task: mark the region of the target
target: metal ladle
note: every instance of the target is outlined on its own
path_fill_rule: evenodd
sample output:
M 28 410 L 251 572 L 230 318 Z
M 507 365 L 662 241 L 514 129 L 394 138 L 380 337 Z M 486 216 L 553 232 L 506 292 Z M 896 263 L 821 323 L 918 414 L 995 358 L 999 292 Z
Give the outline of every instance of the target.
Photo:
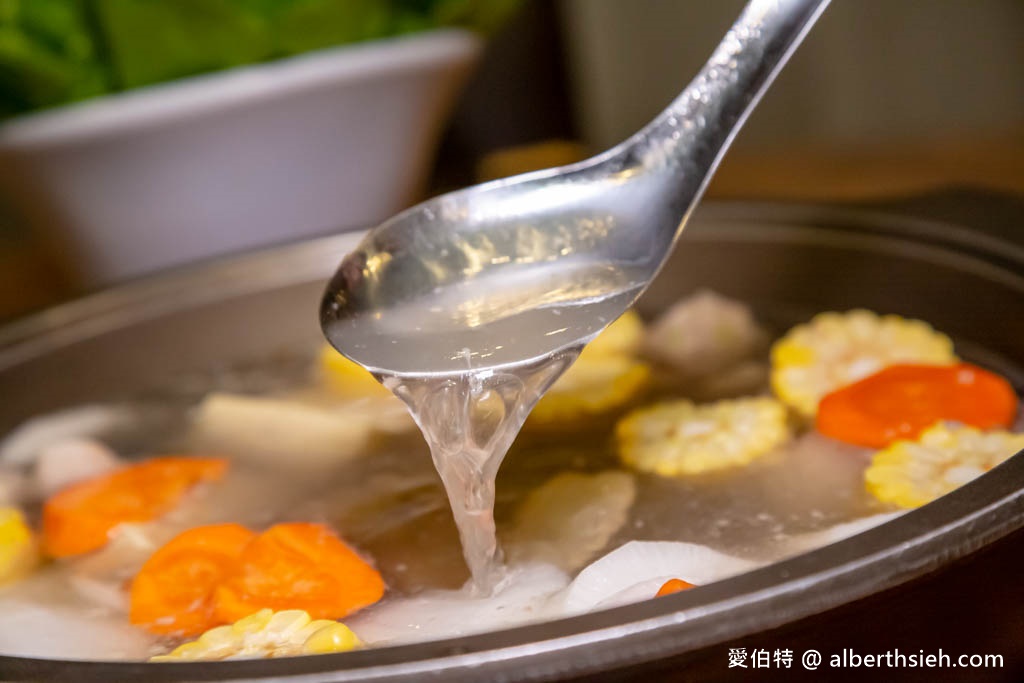
M 357 249 L 342 261 L 322 300 L 321 325 L 328 339 L 339 351 L 379 375 L 437 375 L 490 369 L 534 360 L 587 342 L 632 304 L 659 271 L 737 131 L 825 7 L 829 0 L 751 0 L 693 82 L 650 124 L 618 146 L 580 163 L 492 182 L 436 197 L 401 213 L 369 232 Z

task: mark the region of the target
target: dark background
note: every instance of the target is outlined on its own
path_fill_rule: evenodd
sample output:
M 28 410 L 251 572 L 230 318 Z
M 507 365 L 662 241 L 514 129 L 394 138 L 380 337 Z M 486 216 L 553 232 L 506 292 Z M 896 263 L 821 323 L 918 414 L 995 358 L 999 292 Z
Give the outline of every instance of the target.
M 833 3 L 750 120 L 709 188 L 708 197 L 861 202 L 897 198 L 956 185 L 1024 195 L 1024 3 L 1019 0 L 862 0 Z M 491 38 L 484 57 L 461 97 L 440 146 L 427 193 L 437 193 L 483 180 L 577 160 L 622 140 L 663 108 L 693 76 L 743 4 L 739 0 L 525 0 L 517 14 Z M 0 222 L 0 322 L 77 294 L 25 228 Z

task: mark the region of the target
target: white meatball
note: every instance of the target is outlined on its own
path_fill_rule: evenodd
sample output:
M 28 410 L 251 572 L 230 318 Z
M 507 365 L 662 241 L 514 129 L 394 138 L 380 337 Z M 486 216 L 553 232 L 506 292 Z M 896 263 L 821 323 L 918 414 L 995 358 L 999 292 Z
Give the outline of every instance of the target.
M 35 481 L 37 490 L 42 496 L 47 497 L 72 484 L 104 474 L 118 467 L 122 464 L 116 454 L 102 443 L 88 438 L 67 438 L 42 447 L 36 456 Z

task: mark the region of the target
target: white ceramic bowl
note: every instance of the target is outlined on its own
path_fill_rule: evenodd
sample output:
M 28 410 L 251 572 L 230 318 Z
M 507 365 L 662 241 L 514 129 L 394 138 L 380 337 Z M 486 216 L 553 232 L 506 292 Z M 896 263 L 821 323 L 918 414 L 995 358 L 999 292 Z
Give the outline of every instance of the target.
M 219 254 L 378 222 L 412 202 L 421 190 L 447 113 L 480 50 L 480 39 L 462 30 L 442 30 L 344 47 L 145 88 L 12 119 L 0 125 L 0 190 L 7 202 L 33 228 L 44 232 L 68 257 L 79 285 L 95 286 Z

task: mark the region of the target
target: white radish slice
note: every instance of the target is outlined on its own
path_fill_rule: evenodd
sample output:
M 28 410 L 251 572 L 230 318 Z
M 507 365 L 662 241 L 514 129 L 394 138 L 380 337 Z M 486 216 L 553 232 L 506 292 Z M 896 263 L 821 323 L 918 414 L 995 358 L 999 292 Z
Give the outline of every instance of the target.
M 214 393 L 207 396 L 197 409 L 190 440 L 192 446 L 206 450 L 229 452 L 239 460 L 296 474 L 306 474 L 332 468 L 344 461 L 365 452 L 373 431 L 372 422 L 367 415 L 350 414 L 285 399 Z
M 662 586 L 667 582 L 678 577 L 665 575 L 653 578 L 637 583 L 602 600 L 587 611 L 594 611 L 643 601 L 654 598 Z
M 416 425 L 405 403 L 393 395 L 385 394 L 381 395 L 340 398 L 336 392 L 319 387 L 314 387 L 294 391 L 278 396 L 278 400 L 285 400 L 331 412 L 341 419 L 352 416 L 369 422 L 374 430 L 386 434 L 399 434 L 415 429 Z
M 40 449 L 36 457 L 35 480 L 37 490 L 43 497 L 47 497 L 72 484 L 110 472 L 123 464 L 114 452 L 103 444 L 91 438 L 72 437 L 49 444 Z
M 532 562 L 549 562 L 568 572 L 576 571 L 605 547 L 611 539 L 625 524 L 636 494 L 635 478 L 631 474 L 615 470 L 594 474 L 567 472 L 557 475 L 529 493 L 517 511 L 515 524 L 503 546 L 510 563 Z
M 126 407 L 102 405 L 84 405 L 34 418 L 24 423 L 11 432 L 0 444 L 0 464 L 15 466 L 27 466 L 34 462 L 43 448 L 66 439 L 76 437 L 95 437 L 122 427 L 130 423 L 134 418 L 134 414 Z
M 342 403 L 335 403 L 334 407 L 339 417 L 354 415 L 369 421 L 374 430 L 387 434 L 399 434 L 415 429 L 416 425 L 412 418 L 407 406 L 397 397 L 379 397 L 359 399 Z
M 532 565 L 512 569 L 490 597 L 474 596 L 467 591 L 431 591 L 415 597 L 390 600 L 362 611 L 344 621 L 366 644 L 377 645 L 431 640 L 507 628 L 557 615 L 548 615 L 547 602 L 550 596 L 566 586 L 569 577 L 551 565 Z
M 705 546 L 682 542 L 660 541 L 631 541 L 606 555 L 585 568 L 556 600 L 567 615 L 653 597 L 664 582 L 676 578 L 695 585 L 703 585 L 756 568 L 758 564 L 748 560 L 724 554 Z

